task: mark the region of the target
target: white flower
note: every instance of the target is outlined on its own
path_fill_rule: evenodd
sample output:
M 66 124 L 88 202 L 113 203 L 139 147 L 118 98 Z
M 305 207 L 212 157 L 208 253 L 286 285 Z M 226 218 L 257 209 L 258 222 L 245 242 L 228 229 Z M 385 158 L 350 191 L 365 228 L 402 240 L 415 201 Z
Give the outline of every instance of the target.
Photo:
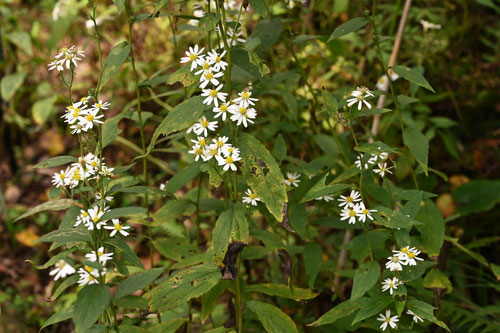
M 109 202 L 113 200 L 114 198 L 111 196 L 106 196 L 105 194 L 104 199 L 104 200 Z M 97 192 L 95 194 L 95 198 L 98 200 L 102 200 L 101 193 Z
M 413 321 L 416 323 L 420 322 L 419 321 L 423 322 L 424 320 L 419 316 L 414 313 L 410 310 L 408 309 L 406 313 L 413 316 Z
M 89 266 L 85 265 L 84 267 L 79 269 L 78 272 L 80 276 L 80 278 L 78 281 L 78 285 L 81 286 L 89 284 L 89 285 L 94 284 L 99 284 L 99 282 L 97 278 L 100 276 L 104 276 L 106 274 L 106 270 L 104 268 L 102 272 L 101 272 Z
M 85 126 L 82 124 L 78 123 L 70 126 L 71 132 L 71 134 L 78 134 L 85 130 Z
M 75 227 L 82 223 L 85 225 L 86 224 L 90 222 L 90 217 L 87 211 L 83 210 L 80 210 L 80 213 L 76 220 L 76 222 L 74 225 Z
M 224 166 L 222 170 L 226 171 L 230 168 L 232 169 L 230 170 L 236 171 L 237 169 L 236 165 L 233 163 L 242 159 L 237 155 L 233 154 L 233 155 L 225 157 L 225 158 L 221 156 L 215 156 L 216 160 L 218 161 L 218 165 L 220 166 Z
M 71 180 L 70 177 L 69 167 L 68 166 L 66 170 L 62 170 L 58 173 L 56 172 L 53 176 L 52 184 L 57 187 L 68 186 Z
M 361 170 L 365 170 L 369 168 L 369 164 L 374 164 L 373 160 L 370 157 L 367 162 L 369 163 L 365 163 L 362 168 L 362 162 L 364 155 L 365 154 L 361 154 L 363 153 L 359 154 L 355 162 L 356 167 L 360 169 Z
M 241 26 L 237 29 L 239 30 L 235 33 L 233 29 L 230 27 L 228 28 L 227 33 L 227 41 L 230 46 L 234 46 L 235 45 L 239 42 L 241 43 L 245 43 L 246 41 L 245 39 L 241 38 L 241 36 L 243 33 Z
M 194 133 L 198 135 L 202 135 L 202 132 L 205 137 L 209 134 L 208 133 L 207 129 L 211 131 L 216 131 L 214 130 L 218 127 L 217 123 L 219 122 L 215 121 L 211 122 L 207 120 L 207 119 L 204 115 L 198 122 L 192 126 Z
M 380 327 L 384 332 L 389 324 L 392 329 L 395 329 L 397 325 L 396 324 L 399 320 L 398 316 L 396 315 L 392 317 L 391 316 L 391 312 L 390 310 L 386 310 L 385 316 L 381 313 L 377 319 L 378 321 L 382 321 L 383 322 L 381 326 Z
M 350 107 L 356 103 L 358 103 L 358 110 L 361 110 L 363 102 L 369 109 L 371 109 L 371 105 L 365 100 L 365 96 L 363 95 L 359 95 L 359 96 L 349 99 L 347 99 L 348 104 L 348 107 Z
M 79 117 L 80 125 L 81 123 L 84 127 L 84 131 L 88 131 L 88 130 L 93 128 L 94 124 L 94 123 L 103 124 L 104 122 L 99 119 L 105 116 L 103 115 L 98 115 L 99 109 L 89 109 L 85 115 Z
M 389 155 L 387 152 L 379 151 L 380 152 L 372 153 L 370 158 L 367 163 L 374 164 L 378 161 L 384 161 Z M 380 146 L 379 149 L 380 151 Z
M 195 156 L 195 161 L 198 161 L 200 156 L 202 156 L 204 152 L 204 147 L 203 149 L 200 145 L 197 144 L 191 147 L 193 148 L 187 153 L 194 154 Z
M 86 258 L 90 261 L 95 262 L 97 261 L 103 265 L 105 265 L 108 260 L 112 260 L 113 258 L 113 253 L 104 253 L 104 247 L 100 247 L 97 252 L 93 251 L 92 252 L 85 255 L 85 259 Z
M 208 58 L 201 58 L 197 60 L 198 65 L 202 68 L 194 73 L 196 75 L 207 73 L 209 71 L 214 71 L 214 67 L 213 69 L 211 65 L 214 63 Z
M 223 103 L 218 107 L 214 107 L 213 110 L 214 114 L 215 112 L 215 116 L 213 117 L 218 118 L 220 115 L 223 122 L 224 121 L 225 121 L 227 116 L 228 108 L 228 103 L 226 102 L 224 103 Z
M 101 100 L 98 101 L 100 102 L 93 104 L 93 107 L 98 110 L 107 110 L 109 108 L 110 104 L 109 102 L 104 102 Z
M 220 148 L 216 145 L 218 144 L 212 144 L 208 146 L 207 146 L 204 148 L 202 158 L 204 162 L 208 161 L 214 157 L 216 157 L 220 155 Z
M 365 97 L 374 97 L 373 93 L 366 87 L 364 86 L 360 86 L 362 87 L 358 87 L 350 94 L 352 95 L 350 96 L 357 97 L 361 95 Z
M 426 32 L 429 30 L 438 30 L 442 28 L 443 27 L 439 24 L 435 24 L 425 20 L 422 19 L 419 21 L 425 33 Z
M 181 58 L 180 64 L 181 63 L 186 63 L 191 62 L 191 71 L 195 69 L 198 65 L 197 59 L 198 60 L 199 60 L 201 56 L 200 56 L 204 49 L 204 48 L 199 49 L 199 45 L 195 45 L 193 49 L 193 47 L 189 47 L 189 51 L 186 51 L 185 54 L 186 56 Z
M 86 115 L 88 110 L 87 109 L 86 111 L 87 105 L 82 102 L 77 102 L 72 105 L 68 107 L 67 106 L 66 113 L 61 117 L 66 120 L 65 121 L 66 123 L 73 124 L 78 121 L 79 121 L 82 115 Z
M 250 188 L 244 193 L 248 195 L 247 196 L 242 198 L 244 199 L 241 201 L 244 203 L 249 203 L 254 206 L 257 206 L 257 201 L 260 201 L 260 198 L 257 197 L 256 194 L 252 193 L 251 189 Z
M 203 89 L 207 86 L 209 82 L 213 84 L 215 86 L 219 85 L 220 82 L 216 79 L 224 75 L 224 73 L 222 72 L 215 73 L 211 70 L 207 70 L 209 71 L 204 72 L 200 78 L 201 85 L 200 83 L 199 87 Z
M 340 220 L 344 220 L 348 219 L 348 223 L 351 224 L 355 224 L 357 215 L 355 208 L 358 206 L 356 204 L 353 208 L 347 205 L 342 209 L 340 216 L 341 217 Z
M 197 140 L 191 140 L 191 142 L 192 142 L 196 145 L 198 145 L 203 148 L 204 147 L 207 145 L 207 141 L 205 137 L 199 136 L 198 136 Z
M 356 214 L 360 222 L 361 220 L 364 224 L 367 218 L 371 220 L 373 220 L 373 218 L 371 214 L 369 213 L 374 212 L 376 212 L 376 210 L 368 210 L 365 206 L 363 202 L 359 202 L 359 204 L 356 204 L 355 207 Z
M 51 276 L 55 275 L 54 280 L 55 281 L 56 281 L 60 278 L 64 278 L 69 275 L 72 275 L 76 270 L 64 260 L 60 259 L 54 266 L 56 266 L 54 270 L 50 271 L 49 275 Z
M 229 138 L 225 136 L 221 136 L 215 139 L 212 139 L 213 142 L 221 151 L 232 145 L 227 143 L 228 139 Z
M 299 178 L 301 177 L 301 174 L 297 173 L 298 172 L 290 173 L 292 172 L 287 172 L 287 177 L 288 178 L 284 179 L 284 183 L 289 186 L 291 186 L 298 187 L 300 182 Z
M 382 177 L 384 177 L 385 173 L 389 173 L 391 174 L 393 173 L 389 170 L 394 167 L 393 166 L 389 167 L 387 167 L 387 163 L 378 163 L 378 169 L 373 169 L 373 172 L 380 175 Z
M 251 96 L 252 92 L 248 91 L 244 91 L 240 93 L 238 93 L 239 98 L 234 99 L 234 103 L 237 103 L 241 105 L 239 106 L 247 107 L 250 105 L 255 105 L 254 101 L 255 102 L 259 100 L 256 98 L 251 98 Z
M 386 258 L 390 260 L 385 264 L 385 267 L 391 271 L 402 271 L 402 263 L 399 256 L 396 255 Z
M 348 194 L 347 198 L 346 196 L 340 195 L 340 198 L 337 200 L 340 201 L 339 207 L 345 206 L 348 207 L 354 207 L 355 203 L 361 201 L 360 193 L 354 190 L 352 190 L 349 196 Z
M 335 198 L 331 195 L 324 195 L 326 196 L 321 196 L 316 198 L 315 200 L 320 201 L 320 200 L 324 200 L 326 202 L 333 201 L 334 199 Z
M 100 229 L 102 225 L 106 224 L 107 220 L 101 221 L 100 222 L 100 218 L 104 215 L 104 211 L 100 210 L 98 206 L 96 206 L 88 210 L 89 218 L 88 223 L 85 224 L 85 225 L 89 231 L 94 230 L 94 228 Z
M 215 49 L 214 49 L 210 52 L 208 52 L 208 57 L 211 61 L 213 65 L 214 71 L 218 72 L 219 71 L 221 70 L 225 70 L 228 63 L 222 60 L 222 56 L 223 58 L 226 53 L 226 49 L 219 55 Z
M 249 122 L 253 124 L 254 122 L 255 121 L 251 120 L 256 118 L 257 114 L 256 110 L 253 108 L 249 108 L 249 109 L 243 106 L 240 106 L 236 104 L 234 104 L 229 107 L 229 111 L 232 115 L 230 119 L 233 121 L 237 122 L 236 126 L 238 126 L 243 123 L 244 127 L 247 127 Z
M 393 290 L 398 289 L 396 288 L 404 282 L 400 281 L 399 281 L 397 277 L 393 277 L 392 279 L 390 278 L 386 278 L 382 283 L 382 291 L 384 292 L 388 290 L 389 290 L 391 295 L 393 295 Z
M 227 157 L 232 155 L 239 156 L 240 154 L 239 148 L 232 147 L 230 144 L 226 144 L 222 149 L 222 154 Z
M 416 260 L 423 261 L 423 259 L 418 257 L 417 256 L 422 252 L 413 247 L 411 248 L 408 246 L 402 247 L 399 251 L 393 250 L 395 256 L 398 256 L 404 266 L 405 265 L 416 266 L 417 264 Z
M 61 48 L 56 56 L 54 61 L 48 64 L 49 68 L 47 69 L 50 71 L 56 69 L 61 72 L 65 67 L 70 70 L 71 66 L 77 67 L 78 65 L 77 61 L 83 60 L 79 57 L 85 57 L 84 51 L 79 51 L 75 46 L 69 47 L 69 49 L 65 47 Z
M 201 95 L 202 96 L 206 97 L 202 103 L 205 104 L 209 105 L 213 103 L 214 103 L 215 107 L 218 107 L 219 103 L 219 99 L 221 102 L 225 102 L 226 100 L 227 93 L 220 92 L 220 88 L 221 90 L 223 86 L 222 84 L 215 89 L 203 89 L 203 91 Z
M 120 223 L 119 219 L 112 219 L 113 225 L 114 226 L 104 226 L 104 229 L 112 230 L 110 234 L 110 237 L 112 237 L 118 232 L 124 236 L 128 236 L 129 234 L 130 233 L 124 230 L 130 229 L 130 226 L 125 226 Z
M 386 74 L 383 74 L 377 81 L 376 88 L 382 91 L 387 91 L 389 86 L 389 82 Z M 389 72 L 391 72 L 390 77 L 391 75 L 391 81 L 396 81 L 399 77 L 399 75 L 391 71 Z

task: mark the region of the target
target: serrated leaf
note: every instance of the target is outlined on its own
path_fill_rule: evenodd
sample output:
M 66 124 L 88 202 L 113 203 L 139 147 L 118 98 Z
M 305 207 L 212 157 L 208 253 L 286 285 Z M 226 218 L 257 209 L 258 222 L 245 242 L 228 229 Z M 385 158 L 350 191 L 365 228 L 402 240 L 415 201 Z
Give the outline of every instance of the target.
M 253 136 L 245 133 L 241 133 L 239 142 L 241 151 L 242 163 L 241 167 L 244 178 L 251 189 L 262 201 L 266 206 L 269 211 L 279 222 L 283 221 L 283 211 L 287 198 L 286 189 L 284 183 L 284 179 L 280 169 L 274 158 L 260 142 L 260 141 Z
M 328 174 L 325 174 L 303 197 L 300 202 L 303 203 L 308 201 L 313 200 L 319 197 L 327 195 L 332 195 L 351 187 L 347 184 L 341 184 L 325 185 L 326 177 L 327 179 Z
M 439 209 L 435 203 L 428 199 L 424 201 L 424 203 L 416 217 L 417 220 L 423 223 L 423 225 L 417 225 L 416 228 L 421 234 L 423 245 L 429 257 L 438 256 L 444 241 L 445 233 L 445 223 L 442 215 Z
M 297 327 L 291 318 L 278 308 L 270 304 L 258 301 L 252 300 L 245 302 L 245 307 L 254 313 L 257 317 L 266 331 L 266 332 L 271 333 L 290 333 L 294 332 L 298 333 Z
M 186 304 L 190 299 L 198 297 L 204 294 L 214 287 L 221 279 L 221 274 L 217 266 L 212 264 L 205 264 L 192 267 L 179 272 L 172 277 L 153 289 L 147 294 L 151 296 L 150 307 L 150 311 L 165 311 L 170 310 L 182 304 Z
M 115 46 L 113 48 L 106 59 L 104 65 L 101 82 L 101 88 L 105 85 L 120 68 L 127 59 L 130 53 L 131 49 L 131 45 L 127 41 L 123 41 Z
M 170 75 L 167 81 L 167 84 L 172 85 L 176 83 L 176 82 L 180 82 L 184 87 L 188 87 L 192 85 L 198 81 L 197 77 L 191 72 L 191 67 L 189 64 L 180 68 Z
M 353 281 L 353 287 L 351 295 L 351 301 L 359 298 L 362 296 L 374 286 L 377 281 L 380 274 L 380 267 L 377 261 L 370 261 L 372 262 L 367 262 L 360 266 L 356 272 Z
M 33 168 L 50 168 L 62 165 L 69 163 L 73 163 L 78 161 L 77 157 L 71 156 L 57 156 L 36 164 Z
M 113 300 L 116 301 L 122 297 L 130 294 L 138 290 L 140 290 L 148 286 L 152 283 L 162 274 L 166 267 L 162 267 L 158 268 L 151 269 L 147 271 L 141 272 L 129 277 L 119 284 L 114 297 Z
M 249 228 L 243 204 L 238 202 L 234 203 L 230 203 L 220 215 L 216 222 L 214 230 L 213 229 L 211 248 L 213 249 L 215 262 L 219 267 L 223 267 L 223 261 L 230 243 L 237 242 L 248 244 L 249 238 Z
M 327 42 L 328 43 L 333 40 L 343 36 L 360 29 L 365 26 L 369 21 L 370 23 L 370 19 L 366 17 L 358 17 L 350 20 L 342 24 L 335 29 L 328 39 Z
M 73 306 L 67 306 L 69 307 L 64 307 L 58 311 L 56 312 L 44 322 L 40 329 L 40 331 L 49 326 L 55 324 L 72 318 L 73 314 Z
M 414 83 L 435 93 L 434 89 L 433 89 L 427 81 L 419 72 L 416 68 L 410 68 L 405 66 L 397 65 L 391 68 L 397 74 L 407 80 Z
M 323 315 L 314 322 L 307 326 L 319 326 L 333 323 L 338 320 L 342 318 L 346 317 L 363 307 L 371 301 L 368 298 L 362 297 L 355 300 L 349 300 L 341 303 L 336 306 Z
M 425 173 L 427 174 L 427 170 L 429 147 L 429 141 L 421 132 L 416 129 L 412 127 L 406 127 L 403 132 L 403 139 L 405 144 L 408 148 L 417 161 L 423 168 Z
M 105 310 L 109 303 L 111 297 L 108 285 L 94 284 L 85 286 L 78 294 L 77 300 L 76 300 L 73 313 L 73 319 L 75 326 L 76 333 L 85 332 L 93 325 Z
M 250 284 L 242 286 L 242 292 L 256 292 L 265 294 L 271 296 L 275 296 L 298 300 L 306 300 L 315 298 L 319 294 L 310 289 L 299 288 L 293 287 L 293 293 L 289 285 L 282 284 L 268 283 L 263 283 L 261 284 Z
M 147 150 L 148 155 L 154 147 L 158 138 L 162 135 L 168 135 L 174 132 L 182 130 L 190 126 L 195 122 L 202 117 L 207 107 L 203 104 L 204 96 L 194 96 L 176 106 L 167 116 L 157 128 L 154 133 Z
M 57 200 L 53 200 L 45 202 L 39 205 L 29 209 L 29 210 L 20 216 L 15 219 L 14 222 L 16 222 L 19 220 L 38 213 L 44 211 L 57 211 L 66 209 L 70 207 L 74 202 L 74 200 L 70 199 L 59 199 Z
M 45 242 L 85 242 L 90 243 L 91 239 L 89 234 L 87 230 L 83 229 L 78 229 L 75 228 L 71 229 L 64 229 L 56 230 L 44 235 L 32 243 L 35 244 Z
M 20 88 L 27 74 L 26 72 L 19 72 L 5 76 L 1 79 L 0 86 L 0 92 L 3 100 L 7 101 L 11 99 L 14 95 L 18 88 Z

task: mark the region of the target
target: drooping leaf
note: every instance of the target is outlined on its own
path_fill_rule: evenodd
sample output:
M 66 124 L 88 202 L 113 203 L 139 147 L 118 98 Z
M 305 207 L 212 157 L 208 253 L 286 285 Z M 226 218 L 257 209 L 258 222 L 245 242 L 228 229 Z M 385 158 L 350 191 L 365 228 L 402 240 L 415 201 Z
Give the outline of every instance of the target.
M 108 305 L 111 298 L 109 287 L 106 285 L 94 284 L 85 286 L 78 294 L 73 313 L 73 319 L 75 326 L 76 333 L 85 333 L 97 320 L 105 310 Z
M 301 200 L 301 203 L 316 199 L 316 198 L 327 195 L 332 195 L 351 187 L 347 184 L 341 184 L 325 185 L 326 177 L 327 179 L 328 174 L 325 174 L 304 196 Z
M 72 318 L 73 314 L 73 306 L 67 306 L 69 307 L 64 307 L 58 311 L 56 312 L 44 322 L 40 329 L 40 331 L 49 326 L 55 324 Z
M 366 17 L 358 17 L 350 20 L 342 24 L 335 29 L 328 39 L 327 42 L 328 43 L 331 41 L 343 36 L 360 29 L 365 26 L 369 21 L 370 23 L 370 19 Z
M 424 77 L 420 73 L 416 68 L 410 68 L 405 66 L 397 65 L 391 68 L 397 74 L 407 80 L 414 83 L 435 93 L 434 89 L 433 89 Z
M 161 275 L 166 268 L 162 267 L 160 268 L 156 268 L 141 272 L 138 273 L 129 277 L 119 284 L 118 288 L 116 290 L 115 295 L 113 299 L 115 301 L 138 290 L 140 290 L 148 286 Z
M 363 297 L 360 298 L 346 301 L 339 304 L 324 314 L 314 322 L 307 326 L 319 326 L 333 323 L 340 319 L 348 316 L 366 305 L 370 302 L 369 298 Z
M 84 229 L 71 228 L 73 229 L 64 229 L 56 230 L 44 235 L 32 243 L 35 244 L 45 242 L 85 242 L 90 243 L 91 239 L 88 231 Z
M 213 265 L 204 264 L 189 268 L 179 272 L 172 277 L 151 290 L 148 294 L 152 296 L 150 304 L 151 311 L 167 311 L 187 302 L 191 299 L 203 295 L 215 286 L 221 279 L 221 275 L 217 266 Z
M 44 211 L 57 211 L 66 209 L 70 207 L 74 202 L 74 200 L 70 199 L 60 199 L 56 200 L 53 200 L 45 202 L 39 205 L 29 209 L 29 210 L 20 216 L 15 219 L 14 222 L 20 221 L 19 220 L 38 213 Z
M 127 59 L 131 50 L 131 45 L 127 41 L 123 41 L 115 46 L 113 48 L 106 59 L 104 65 L 101 82 L 101 87 L 105 85 L 120 68 Z
M 372 262 L 367 262 L 360 266 L 356 272 L 353 282 L 353 287 L 351 295 L 351 301 L 359 298 L 362 296 L 374 286 L 377 281 L 380 274 L 380 267 L 377 261 L 370 261 Z
M 355 317 L 351 325 L 353 326 L 362 321 L 375 315 L 382 312 L 389 305 L 393 302 L 393 297 L 380 297 L 375 299 L 370 298 L 366 305 L 362 307 Z
M 291 333 L 295 332 L 298 333 L 297 327 L 291 318 L 285 314 L 282 310 L 270 304 L 258 301 L 253 300 L 245 302 L 245 307 L 254 313 L 257 317 L 266 331 L 266 332 L 271 333 Z
M 407 305 L 408 309 L 423 319 L 434 323 L 450 332 L 450 331 L 446 324 L 439 320 L 434 316 L 433 312 L 435 308 L 429 304 L 416 299 L 410 296 L 407 301 Z
M 452 193 L 453 199 L 458 202 L 457 212 L 463 215 L 467 215 L 473 213 L 477 213 L 487 211 L 495 207 L 500 201 L 500 180 L 473 180 L 456 188 Z
M 251 63 L 257 67 L 260 73 L 261 77 L 265 76 L 265 75 L 270 73 L 270 69 L 267 65 L 263 64 L 260 58 L 256 53 L 249 49 L 243 46 L 240 47 L 245 50 L 248 54 L 249 59 L 250 63 Z
M 71 156 L 57 156 L 36 164 L 33 168 L 50 168 L 62 165 L 69 163 L 73 163 L 78 161 L 77 157 Z
M 320 271 L 323 256 L 323 252 L 321 246 L 315 242 L 311 242 L 306 244 L 304 251 L 304 264 L 306 273 L 309 277 L 308 284 L 309 288 L 313 288 L 317 276 Z
M 65 290 L 71 286 L 77 284 L 80 275 L 74 274 L 69 277 L 68 277 L 58 286 L 56 290 L 52 292 L 52 296 L 50 297 L 50 301 L 55 301 L 62 293 Z
M 0 92 L 3 100 L 8 101 L 13 97 L 18 88 L 20 88 L 28 72 L 18 72 L 16 73 L 5 76 L 1 79 L 0 86 Z
M 251 284 L 243 286 L 242 291 L 245 292 L 256 292 L 265 294 L 271 296 L 275 296 L 298 300 L 302 300 L 313 299 L 319 294 L 310 289 L 299 288 L 295 287 L 293 289 L 293 295 L 289 285 L 282 284 L 266 283 L 261 284 Z
M 425 224 L 416 226 L 417 230 L 420 232 L 425 249 L 429 257 L 438 256 L 444 241 L 445 233 L 445 223 L 442 215 L 439 209 L 435 203 L 428 199 L 427 198 L 415 219 Z
M 241 133 L 239 142 L 241 151 L 242 163 L 241 169 L 247 183 L 251 189 L 262 201 L 270 212 L 279 222 L 283 221 L 283 211 L 287 198 L 283 175 L 276 161 L 263 145 L 253 136 L 245 133 Z
M 422 167 L 427 175 L 427 170 L 429 147 L 429 143 L 427 138 L 423 134 L 413 127 L 406 127 L 403 132 L 403 139 L 405 144 L 409 149 L 411 153 Z

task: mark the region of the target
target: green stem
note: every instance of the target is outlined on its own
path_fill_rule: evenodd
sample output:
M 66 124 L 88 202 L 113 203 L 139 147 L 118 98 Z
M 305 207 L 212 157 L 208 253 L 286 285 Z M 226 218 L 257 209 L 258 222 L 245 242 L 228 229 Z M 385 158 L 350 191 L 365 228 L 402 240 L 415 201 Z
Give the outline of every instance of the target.
M 242 306 L 241 292 L 240 279 L 241 273 L 240 271 L 241 257 L 239 253 L 237 261 L 237 274 L 235 282 L 236 296 L 236 311 L 237 327 L 237 331 L 238 333 L 242 333 L 243 331 L 243 327 Z
M 365 228 L 364 223 L 360 223 L 361 226 L 364 231 L 366 236 L 368 249 L 370 258 L 370 261 L 374 261 L 373 256 L 372 250 L 371 243 L 368 233 L 367 229 Z

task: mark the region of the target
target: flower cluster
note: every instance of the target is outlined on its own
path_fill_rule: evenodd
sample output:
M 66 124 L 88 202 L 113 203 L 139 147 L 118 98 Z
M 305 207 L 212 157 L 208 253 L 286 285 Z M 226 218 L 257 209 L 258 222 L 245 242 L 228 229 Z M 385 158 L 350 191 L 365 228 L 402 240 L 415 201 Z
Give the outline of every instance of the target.
M 55 56 L 55 60 L 48 64 L 48 71 L 55 69 L 60 72 L 64 71 L 64 68 L 70 70 L 72 66 L 77 67 L 78 65 L 77 61 L 82 61 L 81 57 L 85 57 L 84 51 L 78 50 L 74 45 L 69 48 L 64 47 L 60 49 L 58 54 Z
M 389 170 L 393 168 L 393 166 L 388 167 L 386 162 L 385 162 L 389 155 L 385 152 L 380 151 L 379 153 L 371 153 L 369 159 L 364 163 L 365 157 L 363 153 L 359 154 L 355 162 L 356 167 L 362 170 L 367 170 L 373 165 L 377 164 L 378 168 L 374 168 L 373 171 L 376 174 L 382 177 L 384 177 L 386 173 L 392 174 L 392 171 Z
M 73 163 L 64 170 L 55 173 L 52 178 L 52 184 L 56 187 L 67 187 L 71 189 L 76 187 L 81 183 L 95 179 L 99 176 L 103 176 L 110 177 L 114 168 L 108 168 L 98 157 L 91 153 L 89 153 L 83 157 L 80 157 L 77 162 Z
M 355 224 L 357 220 L 360 222 L 365 223 L 367 218 L 373 220 L 371 213 L 377 211 L 367 209 L 365 205 L 361 199 L 360 193 L 354 190 L 352 190 L 350 194 L 346 196 L 341 195 L 338 201 L 340 200 L 339 207 L 343 207 L 341 214 L 341 220 L 348 220 L 348 224 Z
M 238 1 L 232 0 L 220 2 L 224 7 L 226 14 L 226 22 L 236 22 L 239 17 L 239 21 L 243 21 L 245 19 L 244 15 L 246 11 L 242 11 L 240 16 L 239 12 L 241 4 Z M 210 7 L 213 11 L 216 7 L 217 9 L 215 1 L 211 0 L 206 1 L 198 1 L 194 2 L 193 9 L 194 7 L 193 16 L 198 18 L 202 18 L 206 15 L 206 11 Z M 195 19 L 192 19 L 187 22 L 191 25 L 197 26 L 199 24 L 199 20 Z
M 402 248 L 398 251 L 399 250 L 393 250 L 393 255 L 387 258 L 389 261 L 385 264 L 386 268 L 392 271 L 401 271 L 403 270 L 402 266 L 407 266 L 405 265 L 413 266 L 417 266 L 417 261 L 423 261 L 423 259 L 416 257 L 422 252 L 413 247 L 406 246 Z
M 351 94 L 352 98 L 348 99 L 347 98 L 348 107 L 350 107 L 355 104 L 358 103 L 358 110 L 362 110 L 361 109 L 364 103 L 369 109 L 371 109 L 371 105 L 366 101 L 366 98 L 370 97 L 374 97 L 373 93 L 366 87 L 362 86 L 361 87 L 357 87 Z
M 98 263 L 103 266 L 101 270 L 90 266 L 86 265 L 78 270 L 79 278 L 78 282 L 79 286 L 94 284 L 100 284 L 99 278 L 104 279 L 107 272 L 106 268 L 104 267 L 108 261 L 113 259 L 113 253 L 104 253 L 104 247 L 100 247 L 97 251 L 92 251 L 84 256 L 89 261 Z
M 93 97 L 89 96 L 88 97 L 84 97 L 79 101 L 66 108 L 66 112 L 62 117 L 66 123 L 70 124 L 71 134 L 78 134 L 82 132 L 87 132 L 91 129 L 93 129 L 96 124 L 103 124 L 102 118 L 104 117 L 103 111 L 108 109 L 110 105 L 109 101 L 104 103 L 101 99 L 90 107 L 88 103 Z

